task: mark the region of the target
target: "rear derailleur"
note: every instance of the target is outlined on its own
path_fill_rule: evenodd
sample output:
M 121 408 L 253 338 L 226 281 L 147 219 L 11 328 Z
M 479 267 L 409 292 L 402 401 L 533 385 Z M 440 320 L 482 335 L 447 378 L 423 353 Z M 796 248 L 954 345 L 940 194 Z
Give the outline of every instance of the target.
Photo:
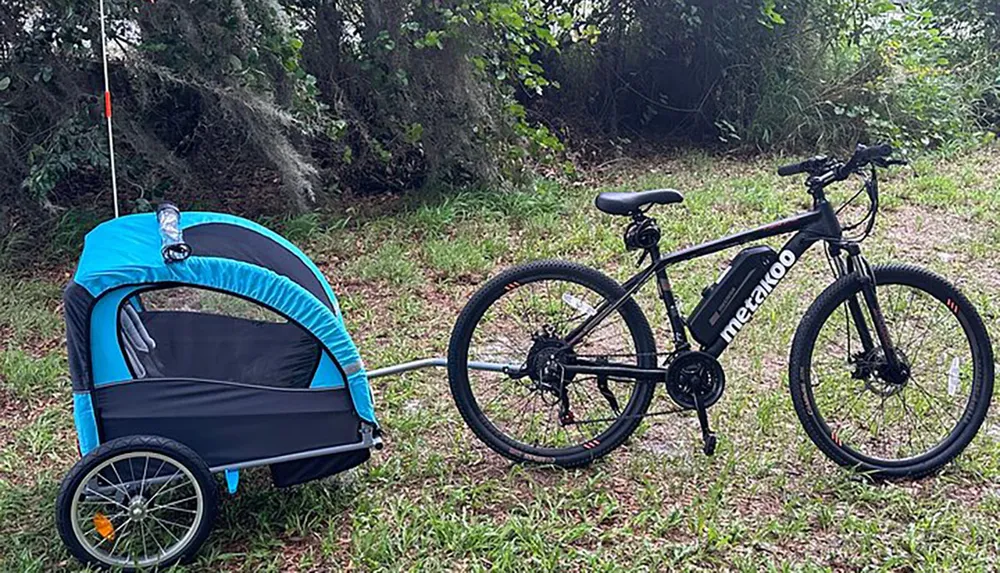
M 567 385 L 572 382 L 574 375 L 565 371 L 563 363 L 574 356 L 572 349 L 568 349 L 553 327 L 549 325 L 545 325 L 533 335 L 533 344 L 528 353 L 527 362 L 527 373 L 532 382 L 534 390 L 543 394 L 551 394 L 559 404 L 558 417 L 560 424 L 564 426 L 573 424 L 576 420 L 570 406 L 567 390 Z
M 528 353 L 525 369 L 534 390 L 554 398 L 549 407 L 558 405 L 558 421 L 563 427 L 578 423 L 570 404 L 568 388 L 576 374 L 565 371 L 564 364 L 573 362 L 577 355 L 568 347 L 552 326 L 545 325 L 533 334 L 533 344 Z M 621 411 L 617 399 L 609 387 L 609 377 L 605 375 L 597 375 L 597 389 L 617 417 Z

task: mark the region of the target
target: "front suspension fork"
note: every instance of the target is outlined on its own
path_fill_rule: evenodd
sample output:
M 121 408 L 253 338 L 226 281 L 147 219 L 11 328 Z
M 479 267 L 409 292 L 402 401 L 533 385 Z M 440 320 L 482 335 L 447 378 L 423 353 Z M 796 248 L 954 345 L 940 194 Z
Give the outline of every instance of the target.
M 873 271 L 855 243 L 846 247 L 849 254 L 847 261 L 847 273 L 856 273 L 860 277 L 862 298 L 869 311 L 869 315 L 885 360 L 888 371 L 897 383 L 906 378 L 905 367 L 900 360 L 897 350 L 890 335 L 876 292 L 876 283 Z M 853 294 L 847 301 L 849 311 L 856 328 L 865 353 L 870 353 L 875 347 L 875 340 L 866 320 L 857 296 Z

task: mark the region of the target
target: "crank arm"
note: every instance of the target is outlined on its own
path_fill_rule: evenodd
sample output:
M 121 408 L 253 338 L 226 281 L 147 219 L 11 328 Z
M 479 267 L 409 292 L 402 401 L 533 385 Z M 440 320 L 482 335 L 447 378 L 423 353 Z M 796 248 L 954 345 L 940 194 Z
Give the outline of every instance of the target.
M 706 455 L 714 455 L 717 443 L 717 438 L 714 432 L 712 432 L 709 426 L 709 422 L 706 409 L 700 398 L 695 394 L 693 397 L 703 439 L 703 450 Z

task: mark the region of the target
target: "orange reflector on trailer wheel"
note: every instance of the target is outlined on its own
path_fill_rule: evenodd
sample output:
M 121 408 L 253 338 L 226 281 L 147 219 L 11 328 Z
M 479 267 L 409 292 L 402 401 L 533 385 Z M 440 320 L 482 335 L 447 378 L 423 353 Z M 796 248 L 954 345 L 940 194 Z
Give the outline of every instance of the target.
M 113 540 L 115 535 L 114 527 L 110 519 L 103 514 L 99 512 L 93 516 L 93 521 L 96 531 L 105 539 Z

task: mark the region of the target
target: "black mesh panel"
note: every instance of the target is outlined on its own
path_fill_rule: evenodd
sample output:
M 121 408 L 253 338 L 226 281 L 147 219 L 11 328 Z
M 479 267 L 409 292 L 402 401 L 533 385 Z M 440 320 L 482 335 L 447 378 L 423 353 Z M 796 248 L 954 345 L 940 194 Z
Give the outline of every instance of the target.
M 138 313 L 149 335 L 155 342 L 155 348 L 151 352 L 151 359 L 155 361 L 156 369 L 148 368 L 150 377 L 154 376 L 216 380 L 286 388 L 304 388 L 309 386 L 318 363 L 321 350 L 318 342 L 298 325 L 286 322 L 282 323 L 259 321 L 206 313 L 179 311 L 147 311 Z
M 63 300 L 70 374 L 73 390 L 82 391 L 90 389 L 93 384 L 90 351 L 90 315 L 95 299 L 86 289 L 71 280 L 64 291 Z
M 269 269 L 292 280 L 307 290 L 333 311 L 334 307 L 320 281 L 304 262 L 294 253 L 275 241 L 250 229 L 226 223 L 206 223 L 184 229 L 185 239 L 192 249 L 192 254 L 196 256 L 219 257 L 245 262 Z

